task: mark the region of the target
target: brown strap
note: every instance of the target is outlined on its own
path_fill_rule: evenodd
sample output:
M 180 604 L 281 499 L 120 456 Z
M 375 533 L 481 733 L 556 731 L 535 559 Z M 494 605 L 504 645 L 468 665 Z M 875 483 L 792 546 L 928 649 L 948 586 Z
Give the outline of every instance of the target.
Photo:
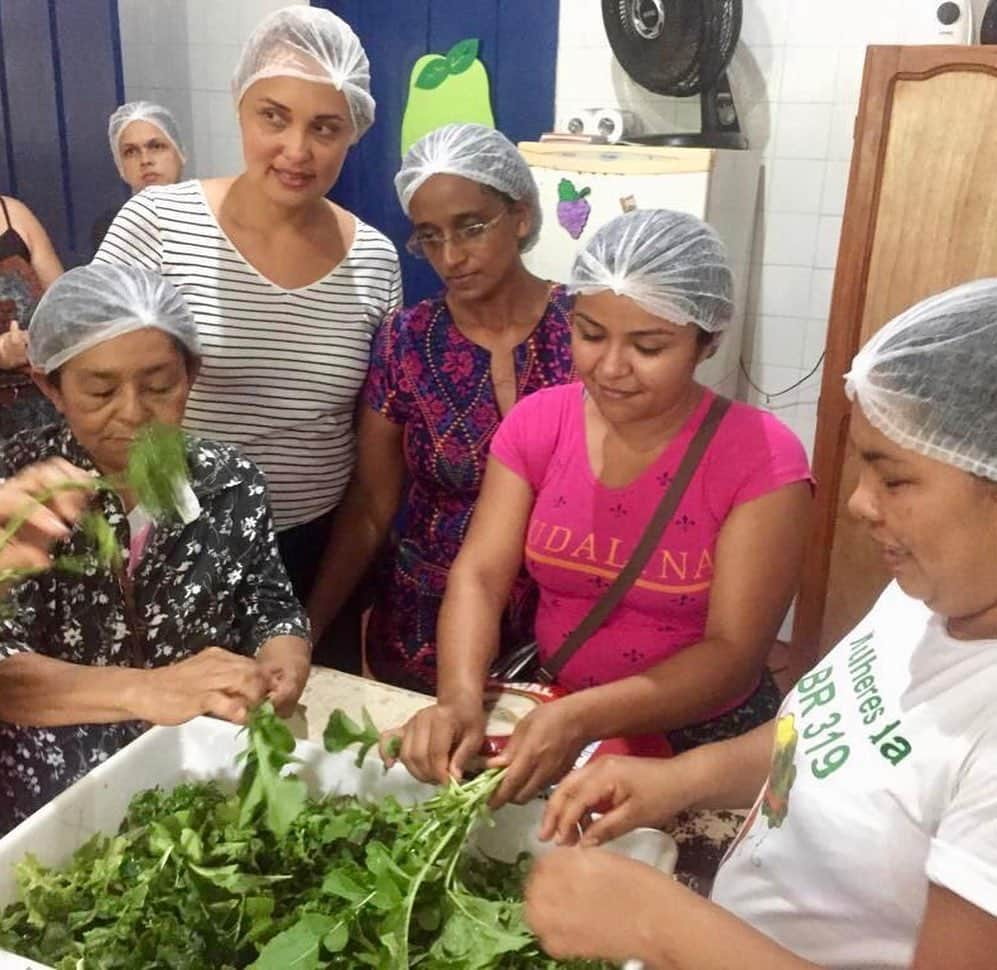
M 537 679 L 544 684 L 551 684 L 574 654 L 605 621 L 637 579 L 660 540 L 668 524 L 672 519 L 699 464 L 723 417 L 731 405 L 731 400 L 717 396 L 689 445 L 678 469 L 654 513 L 631 557 L 614 581 L 581 622 L 566 638 L 555 654 L 539 668 Z

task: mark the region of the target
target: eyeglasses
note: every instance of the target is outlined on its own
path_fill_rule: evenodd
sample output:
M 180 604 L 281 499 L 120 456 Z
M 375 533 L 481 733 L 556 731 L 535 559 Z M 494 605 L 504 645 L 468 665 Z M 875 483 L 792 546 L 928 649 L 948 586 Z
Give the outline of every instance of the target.
M 504 210 L 490 220 L 456 228 L 452 233 L 428 232 L 416 232 L 406 241 L 406 248 L 411 255 L 422 259 L 430 258 L 428 254 L 438 252 L 446 243 L 471 248 L 483 244 L 488 233 L 508 214 L 508 210 Z

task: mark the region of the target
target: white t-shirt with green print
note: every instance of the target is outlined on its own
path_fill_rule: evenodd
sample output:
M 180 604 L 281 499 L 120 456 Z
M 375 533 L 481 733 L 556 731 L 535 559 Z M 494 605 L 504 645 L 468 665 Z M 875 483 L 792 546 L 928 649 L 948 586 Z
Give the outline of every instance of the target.
M 879 970 L 910 967 L 931 881 L 997 917 L 997 640 L 965 642 L 948 636 L 943 619 L 903 593 L 895 583 L 886 589 L 868 617 L 794 688 L 781 709 L 771 776 L 717 877 L 712 899 L 795 953 L 829 970 Z

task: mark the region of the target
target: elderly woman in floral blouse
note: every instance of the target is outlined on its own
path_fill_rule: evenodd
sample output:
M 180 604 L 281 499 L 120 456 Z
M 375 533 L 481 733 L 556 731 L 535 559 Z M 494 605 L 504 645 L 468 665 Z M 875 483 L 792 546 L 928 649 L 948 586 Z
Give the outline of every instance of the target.
M 125 555 L 120 570 L 87 569 L 81 576 L 48 571 L 10 591 L 0 619 L 0 834 L 10 828 L 139 734 L 147 724 L 178 724 L 203 713 L 242 723 L 252 707 L 269 695 L 280 711 L 294 706 L 307 678 L 311 653 L 306 616 L 294 597 L 279 557 L 263 476 L 231 446 L 187 438 L 190 483 L 182 515 L 174 522 L 154 522 L 126 489 L 97 493 L 93 501 L 116 531 Z M 199 364 L 199 347 L 192 317 L 175 289 L 153 272 L 124 266 L 89 266 L 70 271 L 54 284 L 38 306 L 30 333 L 29 356 L 39 385 L 65 417 L 65 424 L 22 434 L 8 443 L 0 460 L 0 478 L 34 463 L 57 458 L 113 478 L 126 470 L 129 448 L 140 428 L 151 422 L 179 426 Z M 69 555 L 82 552 L 86 540 L 74 529 L 64 544 Z

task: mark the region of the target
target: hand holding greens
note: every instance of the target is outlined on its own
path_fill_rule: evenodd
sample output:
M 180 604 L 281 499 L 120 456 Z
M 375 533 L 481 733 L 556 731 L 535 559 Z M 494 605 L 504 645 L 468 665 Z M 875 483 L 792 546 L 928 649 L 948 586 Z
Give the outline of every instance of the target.
M 163 520 L 180 515 L 183 508 L 185 489 L 190 486 L 184 435 L 179 428 L 161 425 L 148 425 L 141 430 L 130 451 L 127 470 L 123 475 L 96 477 L 86 483 L 68 480 L 37 496 L 36 501 L 42 505 L 62 490 L 87 488 L 96 491 L 127 491 L 134 495 L 137 502 L 155 519 Z M 102 513 L 90 510 L 80 518 L 79 527 L 87 541 L 88 553 L 82 556 L 56 555 L 51 563 L 54 569 L 77 574 L 93 569 L 119 570 L 122 565 L 122 551 L 114 530 Z M 0 531 L 0 551 L 4 548 L 24 525 L 31 510 L 27 507 L 8 521 Z M 38 574 L 41 568 L 18 568 L 0 569 L 0 586 L 5 586 Z

